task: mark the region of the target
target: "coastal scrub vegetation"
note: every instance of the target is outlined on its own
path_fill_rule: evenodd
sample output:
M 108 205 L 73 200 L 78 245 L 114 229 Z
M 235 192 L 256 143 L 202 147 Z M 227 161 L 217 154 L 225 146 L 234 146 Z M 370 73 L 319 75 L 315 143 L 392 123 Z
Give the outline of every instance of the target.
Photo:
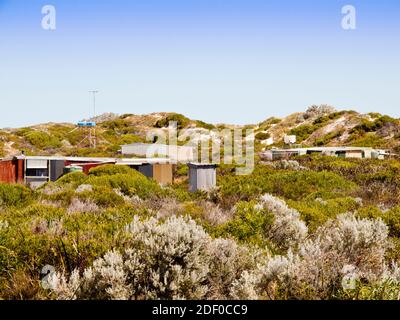
M 232 166 L 222 164 L 218 169 L 217 189 L 207 192 L 188 193 L 185 167 L 178 168 L 179 178 L 173 186 L 162 186 L 129 167 L 107 165 L 91 169 L 88 175 L 78 172 L 68 174 L 35 190 L 19 185 L 0 184 L 0 298 L 5 299 L 316 299 L 400 299 L 400 165 L 396 160 L 346 159 L 307 154 L 289 162 L 278 161 L 271 164 L 257 162 L 254 172 L 247 176 L 236 176 Z

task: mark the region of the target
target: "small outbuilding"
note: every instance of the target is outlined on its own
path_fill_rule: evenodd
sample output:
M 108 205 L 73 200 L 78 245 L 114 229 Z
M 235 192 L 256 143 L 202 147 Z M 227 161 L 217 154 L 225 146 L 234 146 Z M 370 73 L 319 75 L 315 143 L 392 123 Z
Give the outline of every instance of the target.
M 155 158 L 137 159 L 131 158 L 133 159 L 118 159 L 116 163 L 118 165 L 126 165 L 138 171 L 147 177 L 153 179 L 162 185 L 171 184 L 173 183 L 173 174 L 174 166 L 169 159 L 163 158 Z
M 156 143 L 152 144 L 144 143 L 132 143 L 134 144 L 122 145 L 121 148 L 121 153 L 124 155 L 131 155 L 135 156 L 151 158 L 156 157 L 165 157 L 175 162 L 182 162 L 184 163 L 196 160 L 195 158 L 194 148 L 189 146 L 183 146 L 160 144 Z
M 164 185 L 173 183 L 173 165 L 170 163 L 157 163 L 152 165 L 153 167 L 153 176 L 152 178 L 159 183 Z
M 216 187 L 216 171 L 217 165 L 215 164 L 190 163 L 188 164 L 189 170 L 189 192 L 195 192 L 199 190 L 208 191 Z
M 361 147 L 341 146 L 338 147 L 315 147 L 301 148 L 279 149 L 275 148 L 268 150 L 259 155 L 266 160 L 275 160 L 288 159 L 291 157 L 317 153 L 322 155 L 331 156 L 342 158 L 357 158 L 361 159 L 365 158 L 369 159 L 372 158 L 379 159 L 383 159 L 390 155 L 383 150 L 376 150 L 372 148 L 368 147 Z

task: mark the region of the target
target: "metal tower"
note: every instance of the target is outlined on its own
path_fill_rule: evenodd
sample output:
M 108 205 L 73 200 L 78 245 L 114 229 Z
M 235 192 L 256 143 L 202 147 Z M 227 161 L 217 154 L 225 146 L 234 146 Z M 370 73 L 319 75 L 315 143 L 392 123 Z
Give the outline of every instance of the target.
M 96 148 L 97 144 L 96 129 L 96 122 L 94 121 L 81 121 L 77 123 L 77 127 L 73 130 L 70 132 L 72 132 L 79 129 L 79 130 L 83 130 L 85 132 L 85 136 L 83 140 L 79 142 L 78 147 L 83 147 Z M 93 116 L 95 119 L 96 115 L 96 94 L 100 91 L 96 90 L 92 90 L 88 92 L 93 95 Z

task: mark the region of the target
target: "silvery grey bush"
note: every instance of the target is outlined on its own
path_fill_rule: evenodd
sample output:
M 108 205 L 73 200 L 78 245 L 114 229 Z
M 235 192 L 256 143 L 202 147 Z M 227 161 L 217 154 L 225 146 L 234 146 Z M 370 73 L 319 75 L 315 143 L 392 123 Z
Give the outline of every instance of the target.
M 81 200 L 77 198 L 72 198 L 71 203 L 67 209 L 68 214 L 69 213 L 80 212 L 95 213 L 100 211 L 99 207 L 94 201 L 89 199 Z
M 93 266 L 85 270 L 81 277 L 77 269 L 73 271 L 69 278 L 59 273 L 56 273 L 50 276 L 49 282 L 52 289 L 56 294 L 58 299 L 62 300 L 81 299 L 128 299 L 130 293 L 129 288 L 129 284 L 126 284 L 126 276 L 124 270 L 124 263 L 122 257 L 118 252 L 110 251 L 105 254 L 105 256 L 94 261 Z
M 42 218 L 38 218 L 33 221 L 32 222 L 32 232 L 35 234 L 46 234 L 50 235 L 54 237 L 58 237 L 62 236 L 65 232 L 65 230 L 62 219 L 55 219 L 49 220 Z
M 201 218 L 211 225 L 216 226 L 221 225 L 232 219 L 234 214 L 233 210 L 229 210 L 223 209 L 218 205 L 210 201 L 202 200 L 194 203 L 194 205 L 198 207 Z M 186 211 L 185 205 L 179 202 L 175 199 L 168 198 L 166 199 L 159 200 L 157 211 L 157 218 L 164 218 L 177 215 L 185 215 Z
M 343 277 L 350 274 L 357 279 L 363 279 L 369 283 L 376 283 L 387 277 L 393 278 L 398 275 L 397 269 L 392 268 L 388 271 L 385 264 L 385 252 L 389 245 L 388 234 L 388 229 L 382 220 L 360 219 L 351 214 L 343 214 L 319 228 L 311 238 L 301 243 L 297 251 L 289 250 L 286 256 L 279 256 L 271 257 L 267 262 L 257 270 L 253 272 L 252 279 L 258 279 L 258 283 L 246 282 L 254 287 L 244 289 L 239 286 L 247 281 L 241 280 L 237 281 L 235 285 L 240 287 L 241 292 L 257 292 L 259 297 L 264 297 L 273 299 L 277 298 L 311 299 L 325 299 L 331 297 L 333 293 L 341 289 Z M 245 274 L 241 276 L 249 279 L 249 275 Z
M 275 228 L 270 231 L 270 238 L 288 248 L 285 255 L 266 255 L 265 251 L 252 249 L 238 244 L 232 239 L 213 239 L 198 225 L 190 218 L 171 216 L 165 219 L 157 219 L 153 218 L 143 221 L 137 217 L 125 228 L 130 238 L 127 248 L 121 252 L 110 251 L 96 261 L 81 274 L 76 269 L 69 277 L 61 273 L 53 274 L 51 281 L 53 291 L 59 299 L 263 299 L 326 299 L 348 288 L 344 286 L 344 280 L 362 281 L 372 286 L 382 287 L 386 283 L 400 284 L 400 271 L 396 264 L 388 266 L 385 261 L 386 250 L 390 245 L 387 226 L 379 219 L 361 219 L 350 213 L 340 215 L 324 224 L 309 236 L 297 212 L 287 207 L 283 201 L 266 194 L 261 202 L 275 217 Z
M 209 223 L 213 226 L 216 226 L 221 225 L 227 222 L 233 218 L 234 214 L 233 210 L 223 209 L 218 205 L 214 204 L 213 202 L 207 201 L 202 201 L 198 204 L 203 208 L 204 212 L 204 213 L 202 217 L 203 218 Z
M 129 253 L 129 275 L 139 271 L 143 274 L 140 278 L 133 277 L 136 289 L 135 298 L 156 299 L 191 299 L 202 298 L 207 290 L 205 283 L 208 270 L 209 255 L 207 251 L 210 240 L 209 235 L 191 219 L 172 216 L 163 223 L 154 218 L 141 222 L 137 216 L 126 229 L 132 235 L 131 246 Z
M 259 264 L 264 258 L 262 252 L 254 248 L 250 248 L 239 245 L 233 240 L 229 239 L 215 239 L 209 244 L 210 256 L 210 265 L 208 278 L 209 288 L 207 295 L 207 299 L 216 299 L 237 298 L 239 293 L 231 293 L 232 284 L 242 277 L 242 273 L 255 268 L 258 262 Z
M 120 190 L 122 189 L 113 189 L 114 192 L 119 196 L 123 198 L 126 202 L 137 205 L 142 203 L 143 201 L 139 196 L 135 195 L 133 195 L 129 196 L 125 194 Z
M 240 278 L 235 280 L 232 284 L 232 286 L 230 289 L 230 298 L 237 300 L 256 300 L 260 298 L 260 295 L 257 289 L 258 284 L 259 285 L 261 272 L 250 272 L 246 270 L 242 274 Z
M 88 184 L 81 184 L 83 185 L 79 185 L 76 189 L 75 192 L 77 193 L 81 193 L 86 191 L 91 192 L 93 191 L 93 189 L 92 185 Z
M 285 160 L 281 160 L 273 162 L 272 164 L 275 169 L 279 169 L 290 170 L 299 171 L 308 170 L 308 168 L 301 166 L 299 162 L 294 160 L 287 160 L 283 159 Z
M 47 183 L 44 188 L 40 190 L 43 194 L 48 195 L 52 195 L 63 191 L 64 189 L 60 186 L 57 185 L 53 183 Z
M 307 109 L 303 115 L 303 117 L 304 119 L 315 118 L 330 114 L 334 112 L 336 112 L 336 110 L 334 107 L 324 104 L 320 105 L 313 105 L 307 108 Z
M 274 215 L 274 220 L 272 225 L 268 231 L 268 236 L 273 242 L 286 249 L 295 246 L 297 246 L 304 241 L 308 234 L 308 229 L 305 223 L 300 218 L 299 212 L 293 209 L 288 207 L 286 203 L 282 200 L 269 194 L 266 194 L 261 197 L 260 205 Z
M 251 250 L 239 245 L 235 241 L 227 239 L 218 239 L 214 240 L 199 226 L 192 219 L 173 216 L 163 221 L 153 218 L 142 222 L 137 216 L 126 229 L 131 238 L 129 242 L 129 247 L 122 252 L 112 251 L 106 253 L 103 257 L 96 260 L 90 268 L 85 269 L 82 275 L 75 269 L 69 277 L 61 273 L 55 273 L 50 281 L 52 289 L 58 299 L 192 299 L 215 298 L 223 299 L 230 298 L 230 289 L 233 282 L 241 278 L 242 273 L 247 269 L 252 270 L 261 254 L 258 250 Z

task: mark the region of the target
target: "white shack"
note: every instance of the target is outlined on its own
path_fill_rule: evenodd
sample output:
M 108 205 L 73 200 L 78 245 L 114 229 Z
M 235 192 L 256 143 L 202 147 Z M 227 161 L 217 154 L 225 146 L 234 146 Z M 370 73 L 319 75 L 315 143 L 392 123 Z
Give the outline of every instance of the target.
M 294 156 L 298 156 L 310 154 L 318 153 L 323 155 L 332 156 L 343 158 L 356 158 L 383 159 L 389 155 L 388 153 L 383 150 L 376 150 L 372 148 L 368 147 L 354 147 L 344 146 L 342 147 L 315 147 L 303 148 L 275 149 L 271 149 L 266 151 L 261 154 L 261 157 L 267 160 L 272 160 L 287 159 Z
M 172 161 L 179 162 L 187 162 L 194 161 L 195 155 L 194 148 L 187 146 L 181 146 L 162 144 L 154 143 L 156 144 L 136 143 L 125 145 L 121 145 L 121 151 L 123 155 L 131 155 L 150 158 L 155 157 L 166 157 Z

